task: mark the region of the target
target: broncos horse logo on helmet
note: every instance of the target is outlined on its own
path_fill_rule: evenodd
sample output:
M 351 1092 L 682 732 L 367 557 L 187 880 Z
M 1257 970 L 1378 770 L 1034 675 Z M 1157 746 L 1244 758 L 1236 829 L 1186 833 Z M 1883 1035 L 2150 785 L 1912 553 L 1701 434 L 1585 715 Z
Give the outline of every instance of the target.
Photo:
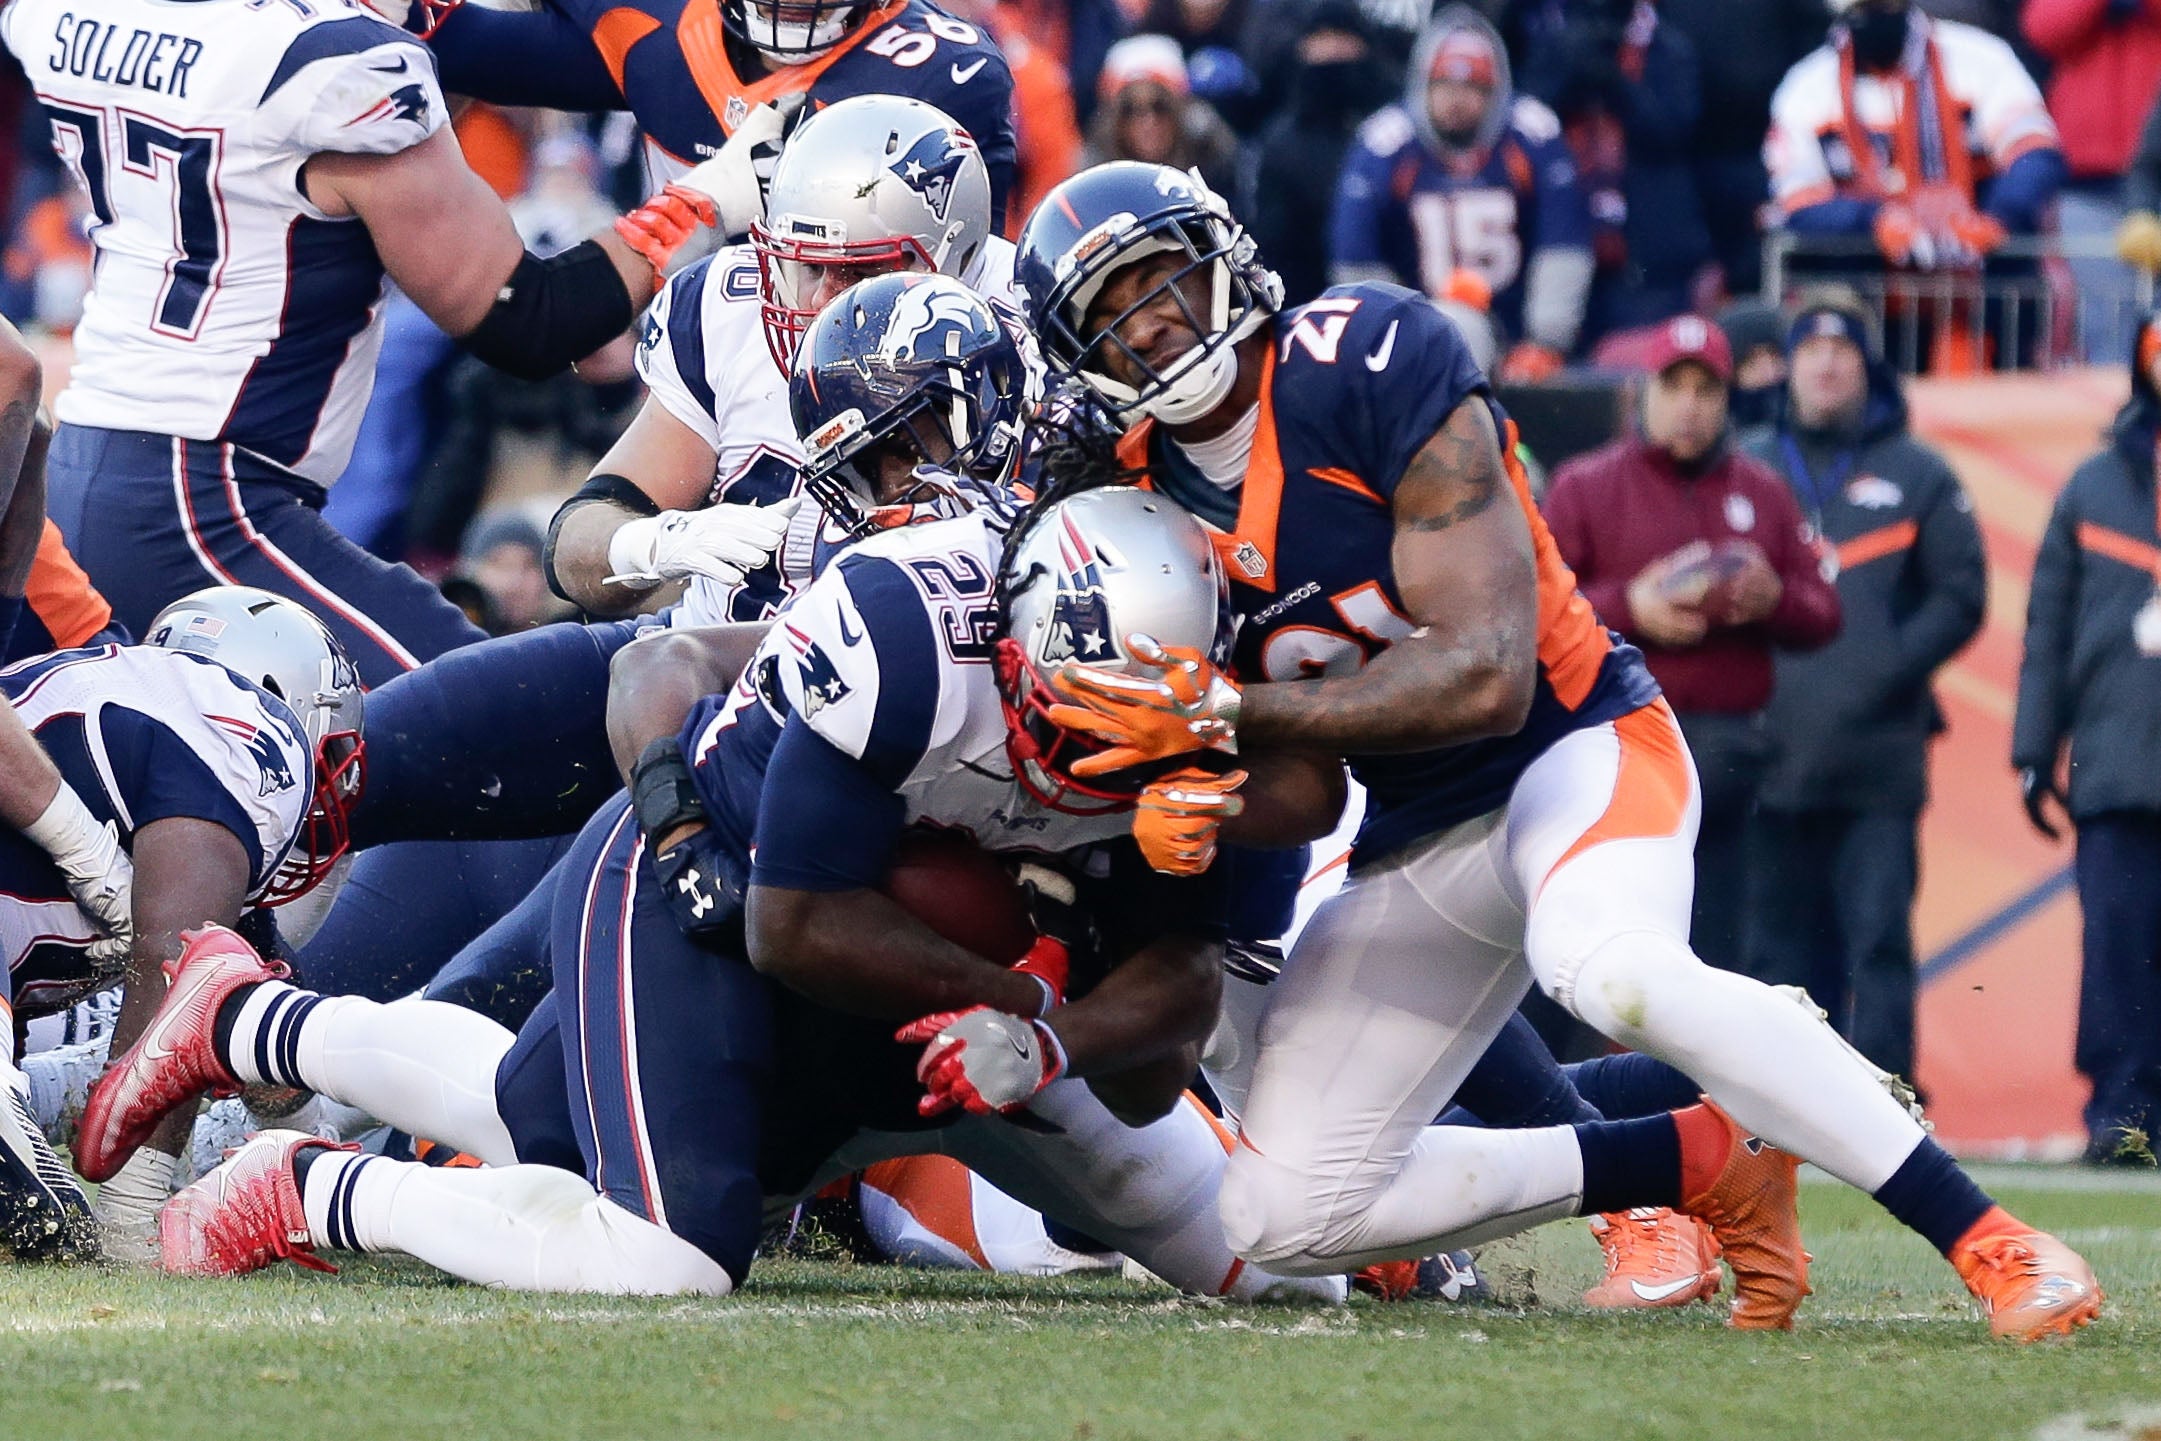
M 1005 493 L 1020 460 L 1022 429 L 1033 404 L 1033 382 L 1014 338 L 988 302 L 950 277 L 910 272 L 873 277 L 842 292 L 811 324 L 797 357 L 789 388 L 790 412 L 806 451 L 804 487 L 849 532 L 861 534 L 924 517 L 983 506 L 1004 510 L 1013 504 Z

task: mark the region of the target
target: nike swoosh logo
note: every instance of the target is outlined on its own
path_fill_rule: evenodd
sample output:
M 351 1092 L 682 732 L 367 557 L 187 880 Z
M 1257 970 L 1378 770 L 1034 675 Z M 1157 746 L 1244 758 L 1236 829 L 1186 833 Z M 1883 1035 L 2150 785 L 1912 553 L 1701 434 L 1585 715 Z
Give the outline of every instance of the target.
M 861 642 L 863 636 L 860 631 L 851 632 L 845 611 L 837 611 L 837 617 L 841 636 L 844 646 L 852 648 Z
M 1652 1286 L 1648 1286 L 1637 1280 L 1630 1280 L 1631 1289 L 1640 1300 L 1653 1303 L 1667 1299 L 1683 1291 L 1698 1286 L 1702 1278 L 1700 1273 L 1673 1282 Z
M 955 62 L 951 67 L 951 80 L 956 85 L 964 85 L 976 75 L 987 63 L 987 57 L 976 60 L 966 65 Z
M 1030 1058 L 1030 1050 L 1019 1037 L 1009 1037 L 1009 1042 L 1018 1056 L 1024 1059 Z
M 1379 348 L 1368 356 L 1365 363 L 1369 371 L 1378 373 L 1386 369 L 1391 359 L 1400 321 L 1392 321 Z
M 378 64 L 370 64 L 369 68 L 380 73 L 393 74 L 403 74 L 408 72 L 408 61 L 403 57 L 399 57 L 394 65 Z

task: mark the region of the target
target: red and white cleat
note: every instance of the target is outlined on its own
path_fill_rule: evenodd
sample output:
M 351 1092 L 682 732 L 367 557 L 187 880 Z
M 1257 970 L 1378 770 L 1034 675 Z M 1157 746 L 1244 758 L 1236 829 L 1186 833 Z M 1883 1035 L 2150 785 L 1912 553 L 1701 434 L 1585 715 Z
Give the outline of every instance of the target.
M 180 956 L 164 965 L 168 992 L 140 1038 L 91 1089 L 74 1146 L 76 1170 L 95 1183 L 110 1179 L 169 1113 L 205 1092 L 236 1095 L 241 1084 L 218 1060 L 212 1038 L 216 1018 L 223 1001 L 243 985 L 290 976 L 287 965 L 263 960 L 239 935 L 219 925 L 182 933 L 185 946 Z
M 1693 1217 L 1664 1208 L 1639 1208 L 1590 1217 L 1587 1224 L 1604 1252 L 1605 1274 L 1600 1283 L 1583 1294 L 1586 1305 L 1601 1309 L 1676 1307 L 1710 1299 L 1720 1290 L 1719 1245 L 1708 1226 Z
M 212 1171 L 175 1195 L 158 1213 L 160 1266 L 171 1274 L 202 1277 L 243 1275 L 287 1258 L 314 1270 L 334 1272 L 336 1268 L 314 1255 L 293 1159 L 303 1149 L 356 1150 L 358 1146 L 328 1142 L 302 1132 L 270 1130 L 259 1133 Z

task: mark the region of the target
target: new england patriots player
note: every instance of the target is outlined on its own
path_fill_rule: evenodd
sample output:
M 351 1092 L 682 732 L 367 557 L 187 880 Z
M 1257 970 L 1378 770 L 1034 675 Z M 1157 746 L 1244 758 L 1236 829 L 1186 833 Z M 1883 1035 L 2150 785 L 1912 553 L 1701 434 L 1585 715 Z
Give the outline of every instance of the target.
M 854 97 L 883 94 L 919 99 L 949 113 L 982 147 L 993 188 L 994 222 L 1002 233 L 1015 162 L 1012 77 L 1005 58 L 984 32 L 922 0 L 644 0 L 620 5 L 608 0 L 551 0 L 518 13 L 450 0 L 388 5 L 426 36 L 438 57 L 446 90 L 493 102 L 582 112 L 630 109 L 647 140 L 649 168 L 663 182 L 721 151 L 762 103 L 801 95 L 813 112 Z M 723 228 L 721 240 L 740 239 L 743 230 Z
M 462 160 L 426 47 L 352 0 L 266 5 L 254 0 L 116 0 L 93 15 L 62 0 L 20 0 L 0 11 L 0 38 L 30 74 L 57 151 L 89 197 L 98 260 L 47 464 L 52 511 L 77 559 L 135 634 L 167 603 L 208 583 L 252 583 L 309 607 L 339 638 L 371 685 L 482 634 L 416 574 L 369 557 L 321 520 L 324 492 L 344 468 L 372 386 L 386 273 L 441 327 L 484 360 L 522 376 L 548 376 L 621 334 L 656 286 L 656 271 L 627 240 L 608 233 L 543 261 L 526 252 L 501 201 Z M 748 152 L 738 149 L 685 176 L 686 189 L 626 218 L 624 228 L 644 249 L 757 193 Z
M 126 1041 L 138 1035 L 164 992 L 159 966 L 179 953 L 182 931 L 210 923 L 237 924 L 245 911 L 293 900 L 315 884 L 343 847 L 344 815 L 358 794 L 362 762 L 360 692 L 350 664 L 330 634 L 299 606 L 259 591 L 221 587 L 184 599 L 156 617 L 146 645 L 62 651 L 20 663 L 0 674 L 13 715 L 51 758 L 63 791 L 76 797 L 95 833 L 116 850 L 104 873 L 125 892 L 130 945 L 120 951 L 100 940 L 119 927 L 76 899 L 83 882 L 62 869 L 31 830 L 0 829 L 0 1013 L 18 1020 L 59 1011 L 123 978 L 127 989 L 114 1032 Z M 31 1221 L 83 1209 L 72 1179 L 23 1132 L 22 1076 L 2 1060 L 11 1097 L 0 1108 L 0 1188 L 19 1236 Z M 140 1196 L 163 1200 L 172 1157 L 148 1151 L 114 1193 L 100 1196 L 101 1214 Z M 30 1239 L 80 1245 L 82 1236 L 33 1228 Z
M 1339 1277 L 1292 1284 L 1230 1256 L 1210 1209 L 1224 1150 L 1206 1121 L 1176 1098 L 1214 1014 L 1220 948 L 1206 881 L 1147 881 L 1122 810 L 1054 811 L 1032 805 L 990 672 L 1001 522 L 982 511 L 886 532 L 850 548 L 773 627 L 738 684 L 702 701 L 662 757 L 641 765 L 637 793 L 604 807 L 579 838 L 554 915 L 555 993 L 517 1039 L 452 1006 L 318 997 L 283 984 L 234 937 L 206 937 L 192 949 L 161 1015 L 164 1054 L 133 1052 L 104 1084 L 122 1148 L 199 1089 L 273 1075 L 336 1095 L 480 1156 L 490 1169 L 451 1171 L 346 1154 L 295 1133 L 267 1132 L 167 1207 L 161 1222 L 168 1268 L 201 1275 L 241 1272 L 320 1246 L 404 1250 L 470 1279 L 528 1288 L 726 1294 L 745 1276 L 766 1200 L 793 1198 L 880 1155 L 944 1150 L 1018 1198 L 1104 1239 L 1185 1288 L 1248 1297 L 1287 1290 L 1340 1299 Z M 1218 565 L 1201 532 L 1159 498 L 1100 492 L 1049 511 L 1016 547 L 1021 579 L 1008 613 L 1037 665 L 1058 654 L 1066 620 L 1084 610 L 1220 651 L 1227 642 Z M 988 847 L 1062 858 L 1096 897 L 1110 968 L 1084 995 L 1062 946 L 1040 940 L 1016 968 L 993 964 L 947 942 L 875 890 L 904 826 L 925 821 L 965 830 Z M 725 870 L 687 879 L 707 905 L 697 940 L 681 927 L 648 851 L 687 826 L 725 837 Z M 1041 1126 L 981 1115 L 1026 1108 Z
M 814 507 L 797 514 L 775 565 L 764 563 L 776 547 L 768 531 L 742 536 L 743 527 L 796 514 L 770 508 L 794 495 L 801 450 L 785 406 L 788 372 L 805 325 L 840 291 L 870 275 L 893 270 L 942 271 L 997 301 L 1010 299 L 1011 246 L 994 232 L 988 175 L 979 147 L 952 118 L 918 100 L 868 95 L 837 103 L 805 121 L 789 140 L 774 171 L 764 218 L 752 227 L 750 244 L 723 250 L 669 280 L 643 323 L 636 364 L 652 392 L 633 423 L 552 526 L 548 559 L 559 592 L 594 615 L 620 615 L 638 607 L 663 580 L 691 581 L 675 623 L 697 625 L 765 618 L 808 574 L 809 549 L 822 520 Z M 718 500 L 767 507 L 763 514 Z
M 1112 164 L 1069 179 L 1031 217 L 1020 241 L 1019 276 L 1052 372 L 1084 382 L 1131 425 L 1105 469 L 1139 473 L 1214 526 L 1243 623 L 1233 675 L 1209 656 L 1152 648 L 1151 674 L 1063 666 L 1045 715 L 1108 748 L 1073 762 L 1078 775 L 1234 747 L 1244 762 L 1284 746 L 1343 755 L 1371 796 L 1346 885 L 1305 930 L 1267 1006 L 1240 1150 L 1223 1185 L 1223 1225 L 1241 1256 L 1301 1273 L 1420 1253 L 1563 1215 L 1678 1204 L 1711 1223 L 1737 1276 L 1736 1326 L 1786 1327 L 1808 1288 L 1791 1200 L 1796 1155 L 1867 1191 L 1948 1257 L 2005 1337 L 2068 1331 L 2098 1314 L 2101 1292 L 2081 1257 L 1997 1208 L 1820 1024 L 1756 981 L 1704 967 L 1686 948 L 1696 783 L 1686 748 L 1638 657 L 1597 623 L 1545 532 L 1511 452 L 1512 428 L 1451 327 L 1421 296 L 1379 283 L 1336 287 L 1300 310 L 1276 315 L 1277 286 L 1220 200 L 1163 167 Z M 1602 1033 L 1696 1077 L 1719 1104 L 1638 1120 L 1508 1132 L 1426 1126 L 1533 980 Z
M 551 525 L 550 561 L 559 588 L 596 614 L 619 614 L 646 604 L 660 581 L 688 579 L 690 591 L 671 616 L 678 625 L 765 617 L 810 575 L 824 517 L 790 502 L 803 449 L 787 412 L 785 363 L 809 314 L 863 274 L 910 268 L 959 274 L 996 298 L 1007 291 L 1011 246 L 990 234 L 988 183 L 980 154 L 949 118 L 918 102 L 885 96 L 844 101 L 806 120 L 789 139 L 774 178 L 771 211 L 753 240 L 690 266 L 671 279 L 643 324 L 637 363 L 652 392 L 629 429 Z M 650 621 L 631 620 L 578 627 L 552 626 L 460 649 L 372 695 L 377 779 L 355 824 L 358 843 L 570 834 L 617 788 L 603 729 L 610 658 Z M 529 892 L 556 854 L 544 846 L 505 856 L 497 846 L 364 853 L 342 901 L 300 959 L 304 971 L 385 999 L 410 985 L 410 973 L 383 989 L 368 971 L 383 958 L 385 926 L 422 897 L 515 896 Z M 452 915 L 451 904 L 430 908 L 441 924 L 393 958 L 429 974 L 503 913 Z

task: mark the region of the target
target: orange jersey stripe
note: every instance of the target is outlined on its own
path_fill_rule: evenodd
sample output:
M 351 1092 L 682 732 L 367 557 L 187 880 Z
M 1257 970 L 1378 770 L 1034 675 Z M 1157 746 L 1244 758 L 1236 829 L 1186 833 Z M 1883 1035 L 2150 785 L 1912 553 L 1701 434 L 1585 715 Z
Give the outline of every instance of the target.
M 1563 560 L 1531 494 L 1529 479 L 1516 455 L 1517 427 L 1511 419 L 1502 438 L 1502 456 L 1518 501 L 1529 525 L 1534 547 L 1538 597 L 1538 659 L 1558 699 L 1571 711 L 1581 706 L 1597 683 L 1605 658 L 1612 650 L 1610 638 L 1587 601 L 1578 592 L 1573 572 Z
M 2091 522 L 2083 522 L 2077 528 L 2077 540 L 2082 548 L 2161 577 L 2161 548 Z
M 932 1153 L 875 1163 L 863 1172 L 860 1184 L 890 1197 L 928 1231 L 961 1251 L 986 1272 L 994 1269 L 981 1246 L 974 1224 L 972 1180 L 969 1170 L 957 1160 Z
M 1897 553 L 1911 547 L 1918 539 L 1918 523 L 1911 518 L 1864 533 L 1839 543 L 1834 550 L 1841 570 L 1851 569 Z
M 71 555 L 56 524 L 47 517 L 27 581 L 25 599 L 54 641 L 56 648 L 67 649 L 83 646 L 112 623 L 112 608 Z
M 661 22 L 649 14 L 631 7 L 617 7 L 604 13 L 593 26 L 592 39 L 620 92 L 625 88 L 624 70 L 629 50 L 648 35 L 661 27 Z
M 1667 702 L 1662 698 L 1612 722 L 1619 740 L 1619 759 L 1612 796 L 1600 818 L 1574 842 L 1547 873 L 1547 878 L 1589 848 L 1609 840 L 1667 837 L 1679 832 L 1692 789 L 1692 771 L 1678 725 Z
M 732 134 L 742 115 L 730 116 L 728 101 L 739 97 L 746 107 L 754 107 L 783 95 L 808 91 L 822 72 L 901 13 L 906 0 L 896 0 L 868 14 L 845 39 L 817 59 L 801 66 L 780 66 L 753 83 L 739 78 L 725 52 L 725 32 L 717 0 L 688 0 L 677 23 L 677 39 L 693 81 L 724 133 Z

